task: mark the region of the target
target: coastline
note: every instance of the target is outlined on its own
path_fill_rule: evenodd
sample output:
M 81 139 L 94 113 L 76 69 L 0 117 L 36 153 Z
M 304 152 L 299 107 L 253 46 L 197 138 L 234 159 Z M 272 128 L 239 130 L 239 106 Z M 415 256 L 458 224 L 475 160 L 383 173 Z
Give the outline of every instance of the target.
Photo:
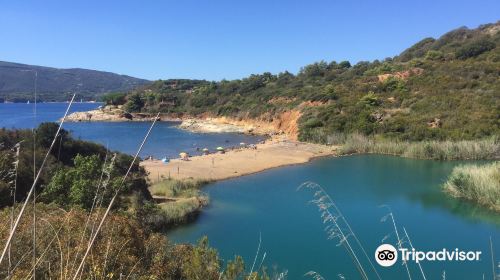
M 262 144 L 255 145 L 255 148 L 241 148 L 228 151 L 224 153 L 216 153 L 191 157 L 187 160 L 177 159 L 172 159 L 168 163 L 164 163 L 160 160 L 145 160 L 140 163 L 148 173 L 148 177 L 151 182 L 158 182 L 169 178 L 179 180 L 190 179 L 216 181 L 257 173 L 269 169 L 285 166 L 306 163 L 315 158 L 327 156 L 332 156 L 337 155 L 336 151 L 338 147 L 307 143 L 290 140 L 283 135 L 282 137 L 274 137 Z
M 74 112 L 70 114 L 66 117 L 65 121 L 70 122 L 125 122 L 140 121 L 138 122 L 151 121 L 154 117 L 154 115 L 146 113 L 127 113 L 122 110 L 122 106 L 110 106 L 109 105 L 96 109 L 88 111 L 78 112 Z M 179 122 L 183 120 L 180 118 L 164 114 L 159 117 L 159 121 L 174 121 Z
M 182 129 L 197 133 L 238 133 L 271 136 L 268 140 L 256 145 L 238 147 L 221 153 L 217 152 L 206 155 L 191 156 L 188 160 L 179 159 L 171 159 L 167 164 L 157 159 L 144 160 L 140 163 L 148 173 L 148 178 L 153 184 L 166 179 L 182 180 L 189 179 L 214 181 L 227 179 L 251 174 L 278 167 L 306 163 L 315 158 L 336 155 L 338 147 L 297 141 L 297 119 L 301 116 L 294 112 L 283 113 L 279 119 L 273 122 L 251 119 L 236 119 L 224 117 L 176 117 L 166 114 L 160 115 L 159 121 L 176 121 L 181 122 L 178 127 Z M 75 112 L 67 116 L 66 121 L 71 122 L 119 122 L 152 121 L 152 114 L 142 113 L 125 113 L 121 106 L 108 105 L 94 110 L 83 112 Z
M 292 140 L 297 140 L 298 132 L 298 127 L 297 122 L 301 115 L 298 111 L 292 111 L 281 113 L 281 115 L 271 120 L 261 119 L 239 119 L 227 117 L 213 117 L 204 115 L 200 116 L 181 115 L 164 113 L 159 115 L 158 120 L 162 121 L 181 122 L 178 127 L 182 129 L 197 133 L 239 133 L 255 135 L 267 135 L 272 136 L 281 135 L 285 135 Z M 144 113 L 128 113 L 123 110 L 123 106 L 106 105 L 97 109 L 88 111 L 71 113 L 66 118 L 66 122 L 119 122 L 152 121 L 156 114 Z

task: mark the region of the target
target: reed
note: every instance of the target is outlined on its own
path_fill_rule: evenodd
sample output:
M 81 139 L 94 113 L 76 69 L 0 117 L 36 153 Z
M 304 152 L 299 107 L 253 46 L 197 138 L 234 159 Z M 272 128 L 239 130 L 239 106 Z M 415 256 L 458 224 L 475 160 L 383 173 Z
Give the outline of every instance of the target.
M 193 179 L 178 180 L 170 178 L 159 182 L 154 184 L 149 188 L 150 192 L 153 196 L 158 196 L 174 198 L 175 197 L 189 197 L 198 196 L 201 188 L 211 182 L 207 180 Z
M 313 199 L 309 202 L 317 206 L 322 220 L 325 227 L 324 229 L 329 240 L 338 240 L 337 246 L 343 246 L 348 254 L 350 256 L 362 279 L 369 279 L 367 272 L 362 263 L 360 256 L 362 252 L 362 257 L 366 258 L 377 278 L 382 279 L 374 265 L 360 241 L 355 234 L 346 218 L 341 212 L 334 201 L 324 189 L 320 185 L 313 182 L 305 182 L 299 186 L 298 190 L 305 189 L 311 190 L 313 193 Z M 305 275 L 315 277 L 322 276 L 315 272 L 311 272 Z
M 348 135 L 337 135 L 333 138 L 334 144 L 343 144 L 339 151 L 341 154 L 368 153 L 392 155 L 412 158 L 442 160 L 469 160 L 492 159 L 500 157 L 500 146 L 498 137 L 494 137 L 478 140 L 446 141 L 423 141 L 419 142 L 399 141 L 385 140 L 387 139 L 378 140 L 374 137 L 370 137 L 359 134 L 352 134 Z
M 489 164 L 481 165 L 461 165 L 454 168 L 447 181 L 443 186 L 445 191 L 455 197 L 462 198 L 476 202 L 493 210 L 500 211 L 500 162 L 498 161 Z
M 169 228 L 174 225 L 180 224 L 189 221 L 197 215 L 201 209 L 209 204 L 209 197 L 199 189 L 210 182 L 205 180 L 184 179 L 186 180 L 167 179 L 152 185 L 149 189 L 154 199 L 159 203 L 148 205 L 142 219 L 148 226 L 157 230 L 164 230 Z
M 204 206 L 208 205 L 209 201 L 208 197 L 204 196 L 200 196 L 198 197 L 193 197 L 180 199 L 172 202 L 163 203 L 159 204 L 160 211 L 159 212 L 165 219 L 164 223 L 169 225 L 182 223 L 187 221 L 203 208 Z

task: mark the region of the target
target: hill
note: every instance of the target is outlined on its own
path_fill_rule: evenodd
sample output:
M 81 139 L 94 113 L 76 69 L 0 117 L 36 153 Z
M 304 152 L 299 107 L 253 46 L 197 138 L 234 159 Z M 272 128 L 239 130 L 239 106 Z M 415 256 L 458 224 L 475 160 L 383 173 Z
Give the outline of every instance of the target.
M 67 101 L 70 94 L 77 93 L 77 99 L 93 100 L 105 93 L 116 91 L 127 91 L 139 86 L 149 83 L 149 81 L 128 76 L 107 72 L 75 68 L 69 69 L 63 69 L 30 65 L 0 61 L 0 99 L 10 101 L 19 102 L 33 99 L 35 70 L 38 74 L 37 89 L 40 100 L 47 101 Z
M 227 119 L 273 123 L 285 131 L 296 131 L 300 140 L 323 143 L 332 142 L 340 135 L 359 133 L 385 138 L 416 141 L 430 139 L 443 140 L 476 139 L 500 134 L 500 118 L 500 22 L 480 26 L 476 29 L 460 28 L 447 33 L 437 39 L 427 38 L 403 51 L 400 55 L 382 60 L 362 61 L 352 66 L 348 61 L 322 61 L 304 66 L 297 75 L 287 72 L 276 74 L 264 73 L 237 80 L 215 82 L 184 80 L 157 81 L 146 87 L 130 92 L 123 101 L 128 112 L 162 112 L 178 116 L 213 117 L 223 117 Z

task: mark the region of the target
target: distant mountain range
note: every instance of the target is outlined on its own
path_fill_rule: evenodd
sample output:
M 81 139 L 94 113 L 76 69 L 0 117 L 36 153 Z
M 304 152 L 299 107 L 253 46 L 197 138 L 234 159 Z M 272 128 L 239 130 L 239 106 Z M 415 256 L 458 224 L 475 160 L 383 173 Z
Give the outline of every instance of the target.
M 77 93 L 77 100 L 95 100 L 105 93 L 120 91 L 127 91 L 151 82 L 147 80 L 108 72 L 76 68 L 64 69 L 47 67 L 0 61 L 0 101 L 25 102 L 34 98 L 34 92 L 35 72 L 38 76 L 37 81 L 37 92 L 38 98 L 42 101 L 67 101 L 72 94 Z

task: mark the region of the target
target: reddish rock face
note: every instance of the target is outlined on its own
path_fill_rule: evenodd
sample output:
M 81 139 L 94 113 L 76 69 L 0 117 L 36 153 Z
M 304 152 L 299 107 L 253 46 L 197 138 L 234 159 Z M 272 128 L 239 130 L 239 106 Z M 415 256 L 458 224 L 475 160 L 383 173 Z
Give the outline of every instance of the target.
M 424 70 L 421 68 L 412 68 L 410 69 L 405 71 L 397 72 L 390 74 L 382 74 L 377 76 L 379 81 L 379 82 L 383 82 L 392 77 L 405 80 L 414 75 L 420 75 L 422 74 Z

